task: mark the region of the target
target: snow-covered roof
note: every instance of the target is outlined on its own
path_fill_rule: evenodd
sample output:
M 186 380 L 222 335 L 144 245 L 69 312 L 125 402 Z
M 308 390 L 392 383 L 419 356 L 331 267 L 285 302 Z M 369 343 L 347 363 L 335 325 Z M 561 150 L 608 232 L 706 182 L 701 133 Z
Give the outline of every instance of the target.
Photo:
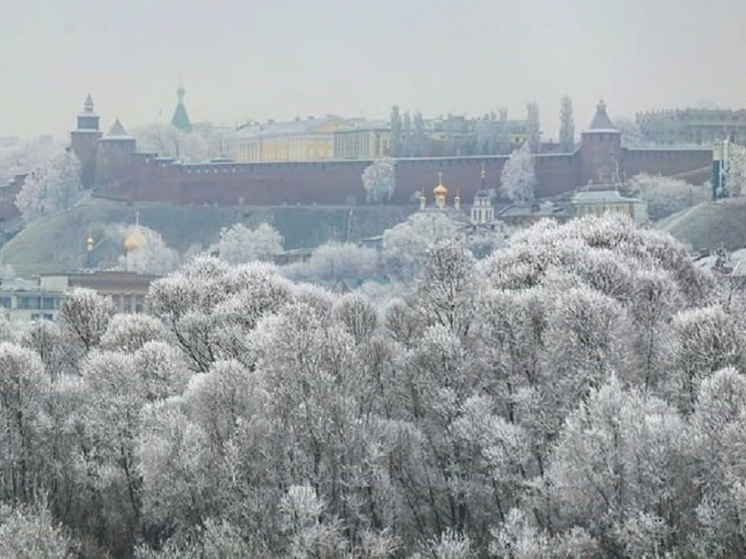
M 130 135 L 128 134 L 126 130 L 123 126 L 118 118 L 115 121 L 115 122 L 109 131 L 103 139 L 106 140 L 135 139 Z
M 618 130 L 613 128 L 593 128 L 582 132 L 582 134 L 595 133 L 609 133 L 620 134 L 622 133 Z
M 619 132 L 611 120 L 606 111 L 606 105 L 602 99 L 597 106 L 597 110 L 587 131 L 596 132 Z
M 364 122 L 359 119 L 350 119 L 331 115 L 326 117 L 302 119 L 280 122 L 255 123 L 239 128 L 237 132 L 238 136 L 245 139 L 275 137 L 299 135 L 329 135 L 336 131 L 344 131 L 364 128 L 364 124 L 360 127 L 359 123 Z
M 628 201 L 629 202 L 642 202 L 641 200 L 634 198 L 629 198 L 621 196 L 617 190 L 601 190 L 599 191 L 584 191 L 578 192 L 573 195 L 571 200 L 573 204 L 603 203 Z

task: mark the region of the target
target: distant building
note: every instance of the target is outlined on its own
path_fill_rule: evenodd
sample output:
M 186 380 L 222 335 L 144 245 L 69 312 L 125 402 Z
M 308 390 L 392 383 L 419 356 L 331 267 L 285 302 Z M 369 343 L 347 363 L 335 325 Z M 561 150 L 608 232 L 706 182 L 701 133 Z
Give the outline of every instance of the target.
M 237 162 L 259 162 L 316 161 L 331 160 L 335 158 L 335 132 L 352 129 L 354 125 L 351 119 L 328 115 L 322 118 L 309 117 L 305 120 L 298 118 L 290 122 L 279 122 L 269 121 L 264 124 L 253 123 L 239 128 L 238 133 Z
M 697 109 L 691 108 L 641 112 L 637 113 L 636 122 L 645 141 L 656 144 L 689 144 L 710 146 L 717 141 L 725 139 L 734 142 L 742 144 L 746 143 L 746 109 L 738 110 L 714 109 Z
M 455 195 L 450 206 L 448 199 L 448 189 L 443 183 L 442 173 L 439 173 L 439 183 L 433 190 L 434 204 L 428 205 L 427 198 L 423 193 L 420 198 L 420 211 L 427 212 L 439 212 L 445 215 L 455 224 L 460 237 L 470 240 L 480 239 L 485 240 L 496 238 L 504 238 L 508 232 L 506 224 L 503 220 L 495 218 L 495 213 L 490 194 L 486 184 L 486 173 L 483 166 L 480 178 L 480 183 L 468 213 L 462 208 L 460 194 Z
M 359 159 L 370 160 L 390 156 L 390 128 L 387 122 L 381 121 L 363 121 L 349 129 L 338 130 L 334 132 L 334 159 Z
M 618 213 L 628 217 L 639 224 L 648 222 L 647 203 L 637 198 L 627 198 L 622 196 L 614 189 L 607 190 L 596 190 L 576 192 L 571 199 L 571 212 L 573 217 L 581 217 L 587 215 L 603 215 L 607 213 Z
M 25 322 L 33 320 L 57 320 L 62 300 L 69 290 L 76 287 L 92 289 L 100 295 L 110 298 L 117 312 L 122 313 L 138 313 L 146 311 L 146 298 L 150 284 L 157 276 L 138 274 L 132 272 L 110 271 L 98 271 L 89 273 L 68 273 L 44 274 L 35 280 L 4 280 L 0 290 L 0 311 L 4 317 L 12 323 Z
M 564 221 L 568 219 L 569 215 L 564 207 L 555 204 L 549 201 L 541 203 L 537 202 L 530 204 L 511 205 L 505 208 L 499 213 L 499 219 L 507 225 L 513 228 L 521 228 L 528 227 L 544 219 L 553 219 L 559 221 Z
M 12 323 L 21 323 L 36 320 L 47 320 L 52 321 L 56 320 L 63 294 L 60 290 L 48 288 L 40 285 L 39 280 L 4 279 L 0 291 L 0 310 L 4 319 Z
M 107 297 L 111 299 L 117 312 L 126 313 L 138 313 L 146 311 L 146 298 L 151 283 L 160 276 L 121 271 L 96 271 L 89 273 L 70 273 L 42 274 L 39 279 L 41 289 L 49 291 L 63 293 L 73 288 L 86 288 L 94 290 L 100 295 Z

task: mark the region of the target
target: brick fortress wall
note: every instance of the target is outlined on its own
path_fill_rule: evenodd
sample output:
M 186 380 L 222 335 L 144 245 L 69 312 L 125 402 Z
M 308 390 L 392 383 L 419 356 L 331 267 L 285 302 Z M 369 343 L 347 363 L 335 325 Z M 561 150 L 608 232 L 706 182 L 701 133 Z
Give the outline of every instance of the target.
M 100 195 L 130 201 L 170 202 L 186 205 L 345 205 L 351 203 L 364 203 L 366 197 L 360 176 L 371 161 L 339 161 L 284 163 L 219 163 L 198 165 L 173 163 L 150 154 L 132 154 L 130 171 L 126 179 L 100 186 L 97 191 Z M 466 205 L 470 203 L 478 187 L 481 168 L 484 163 L 489 188 L 498 189 L 500 174 L 508 156 L 485 156 L 479 157 L 416 158 L 398 160 L 396 166 L 396 189 L 391 200 L 392 204 L 406 205 L 416 203 L 421 192 L 430 199 L 440 171 L 451 196 L 459 194 Z M 535 166 L 538 183 L 537 197 L 546 197 L 573 190 L 578 185 L 579 157 L 577 152 L 573 154 L 536 155 Z

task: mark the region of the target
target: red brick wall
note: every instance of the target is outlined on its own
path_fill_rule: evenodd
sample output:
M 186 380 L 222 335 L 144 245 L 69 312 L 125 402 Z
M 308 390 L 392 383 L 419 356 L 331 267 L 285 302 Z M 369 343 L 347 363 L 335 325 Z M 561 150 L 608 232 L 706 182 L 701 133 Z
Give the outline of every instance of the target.
M 668 175 L 674 175 L 702 168 L 711 168 L 713 155 L 711 150 L 642 150 L 624 149 L 624 170 L 628 178 L 640 173 Z
M 361 180 L 361 174 L 370 161 L 182 165 L 158 160 L 149 154 L 133 154 L 129 179 L 99 189 L 99 193 L 131 201 L 148 201 L 171 202 L 188 205 L 297 205 L 344 205 L 353 199 L 359 204 L 366 202 Z M 432 190 L 438 183 L 438 173 L 442 171 L 444 185 L 448 188 L 450 197 L 460 194 L 464 205 L 470 204 L 479 185 L 482 163 L 485 167 L 487 186 L 498 190 L 500 174 L 508 156 L 486 156 L 410 159 L 398 160 L 396 167 L 397 188 L 390 202 L 396 204 L 415 204 L 417 193 L 424 193 L 431 202 Z M 543 198 L 571 191 L 582 184 L 588 158 L 583 158 L 581 150 L 571 154 L 545 154 L 536 156 L 535 166 L 538 183 L 536 197 Z M 705 151 L 645 151 L 623 150 L 620 171 L 629 177 L 640 172 L 673 174 L 711 165 L 712 153 Z

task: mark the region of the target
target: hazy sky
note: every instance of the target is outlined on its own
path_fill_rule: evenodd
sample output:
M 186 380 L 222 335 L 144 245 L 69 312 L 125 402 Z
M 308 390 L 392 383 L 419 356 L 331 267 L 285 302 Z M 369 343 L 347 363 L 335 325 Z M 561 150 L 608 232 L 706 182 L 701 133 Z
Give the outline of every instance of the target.
M 186 104 L 192 120 L 232 124 L 248 117 L 261 120 L 332 113 L 351 116 L 387 117 L 392 104 L 430 116 L 449 113 L 475 115 L 507 106 L 511 117 L 524 117 L 526 101 L 538 101 L 545 135 L 556 135 L 560 97 L 568 93 L 574 102 L 577 131 L 589 124 L 598 97 L 603 94 L 611 115 L 633 115 L 636 110 L 690 106 L 704 99 L 730 108 L 746 108 L 746 0 L 313 0 L 0 0 L 0 136 L 51 133 L 59 136 L 70 129 L 88 91 L 92 93 L 106 130 L 118 115 L 127 128 L 171 117 L 176 101 L 175 90 L 181 78 L 187 90 Z

